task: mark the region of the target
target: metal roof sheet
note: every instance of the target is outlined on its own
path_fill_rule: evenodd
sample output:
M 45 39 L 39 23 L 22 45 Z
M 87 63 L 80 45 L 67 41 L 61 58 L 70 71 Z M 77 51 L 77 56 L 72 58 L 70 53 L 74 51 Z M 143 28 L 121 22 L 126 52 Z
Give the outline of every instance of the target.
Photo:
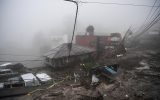
M 65 57 L 69 56 L 69 47 L 70 43 L 65 43 L 61 45 L 53 49 L 52 49 L 44 55 L 45 57 L 52 58 L 58 58 Z M 90 48 L 81 46 L 76 44 L 72 44 L 72 48 L 70 54 L 71 56 L 84 54 L 94 52 L 95 50 Z
M 52 79 L 50 76 L 45 73 L 38 73 L 40 74 L 36 74 L 37 78 L 42 81 L 44 81 L 42 82 L 48 81 Z
M 22 79 L 26 82 L 33 81 L 33 79 L 36 80 L 38 79 L 31 73 L 28 73 L 26 74 L 21 75 Z

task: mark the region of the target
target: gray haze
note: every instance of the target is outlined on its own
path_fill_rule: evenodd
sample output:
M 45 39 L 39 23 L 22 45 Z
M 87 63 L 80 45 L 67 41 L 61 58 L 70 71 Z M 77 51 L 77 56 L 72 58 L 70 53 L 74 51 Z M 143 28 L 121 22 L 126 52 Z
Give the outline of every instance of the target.
M 56 45 L 56 42 L 52 43 L 51 41 L 51 37 L 57 36 L 62 36 L 66 34 L 69 42 L 71 37 L 72 31 L 75 14 L 76 6 L 72 3 L 61 0 L 0 0 L 0 53 L 5 53 L 28 54 L 39 54 L 36 52 L 43 52 L 43 50 L 38 50 L 43 48 L 39 47 L 43 44 L 45 45 L 47 49 L 52 48 L 47 44 L 52 44 Z M 76 34 L 84 34 L 85 28 L 89 25 L 93 25 L 95 28 L 95 33 L 99 35 L 114 32 L 119 32 L 123 35 L 131 24 L 134 28 L 138 28 L 143 22 L 149 12 L 150 7 L 137 7 L 129 6 L 111 5 L 89 4 L 79 4 L 79 10 L 77 23 Z M 130 3 L 142 5 L 153 5 L 154 0 L 80 0 L 83 1 L 90 1 L 107 2 L 126 3 Z

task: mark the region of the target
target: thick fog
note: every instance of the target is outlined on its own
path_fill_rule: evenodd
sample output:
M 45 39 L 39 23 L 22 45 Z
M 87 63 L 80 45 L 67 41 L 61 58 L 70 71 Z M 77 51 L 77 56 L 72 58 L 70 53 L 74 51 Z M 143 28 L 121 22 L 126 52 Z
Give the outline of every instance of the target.
M 39 52 L 41 55 L 48 50 L 64 42 L 69 42 L 71 38 L 73 27 L 75 15 L 76 7 L 73 3 L 61 0 L 0 0 L 0 53 L 2 54 L 6 53 L 23 54 L 39 55 Z M 112 32 L 118 32 L 124 34 L 131 25 L 135 29 L 141 26 L 148 13 L 151 8 L 142 6 L 133 6 L 115 5 L 109 4 L 111 5 L 101 4 L 87 4 L 79 3 L 79 9 L 76 30 L 75 34 L 85 34 L 85 30 L 88 25 L 93 25 L 95 29 L 95 34 L 99 35 L 104 34 L 108 34 Z M 127 4 L 150 5 L 153 5 L 154 0 L 91 0 L 93 1 L 115 3 L 113 2 Z M 90 0 L 80 0 L 83 1 L 92 1 Z

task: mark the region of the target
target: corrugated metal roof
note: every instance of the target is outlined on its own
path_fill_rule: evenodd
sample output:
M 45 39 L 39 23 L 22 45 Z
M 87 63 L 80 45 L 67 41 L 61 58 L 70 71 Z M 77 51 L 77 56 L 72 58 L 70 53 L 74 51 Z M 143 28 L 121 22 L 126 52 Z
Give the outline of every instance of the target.
M 37 76 L 37 78 L 42 81 L 44 82 L 48 81 L 52 79 L 50 76 L 45 73 L 39 73 L 35 75 Z
M 52 58 L 58 58 L 65 57 L 69 56 L 69 47 L 70 43 L 65 43 L 61 45 L 53 49 L 52 49 L 44 55 L 45 57 Z M 71 56 L 75 55 L 79 55 L 93 52 L 96 50 L 86 47 L 80 46 L 76 44 L 72 44 L 72 48 L 70 54 Z
M 31 81 L 32 83 L 33 79 L 37 81 L 37 79 L 32 73 L 28 73 L 26 74 L 21 75 L 21 76 L 23 80 L 23 81 L 28 82 L 30 82 Z

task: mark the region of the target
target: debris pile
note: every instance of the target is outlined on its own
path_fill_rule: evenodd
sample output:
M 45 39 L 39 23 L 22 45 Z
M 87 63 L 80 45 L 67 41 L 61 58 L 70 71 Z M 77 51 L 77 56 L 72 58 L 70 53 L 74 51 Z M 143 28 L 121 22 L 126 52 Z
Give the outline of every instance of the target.
M 41 96 L 39 96 L 41 97 L 35 100 L 51 100 L 49 99 L 54 100 L 103 100 L 103 97 L 100 92 L 96 89 L 85 89 L 87 88 L 80 86 L 82 85 L 76 85 L 72 84 L 74 85 L 66 86 L 62 88 L 62 86 L 58 88 L 58 91 L 57 89 L 53 89 L 49 91 L 48 92 L 48 93 Z
M 40 77 L 40 80 L 43 81 L 43 73 L 45 72 L 53 78 L 55 82 L 49 86 L 47 88 L 43 89 L 39 87 L 38 89 L 33 89 L 33 91 L 29 93 L 28 97 L 32 97 L 33 100 L 159 100 L 160 98 L 160 79 L 159 81 L 160 76 L 160 72 L 159 67 L 160 69 L 159 53 L 154 53 L 150 51 L 130 50 L 126 54 L 122 56 L 117 58 L 116 64 L 109 64 L 108 60 L 109 61 L 113 61 L 111 59 L 102 61 L 102 63 L 97 62 L 95 63 L 80 63 L 80 64 L 73 67 L 72 66 L 68 68 L 55 70 L 56 69 L 52 70 L 52 68 L 46 68 L 38 69 L 36 73 L 43 72 L 40 76 L 38 75 L 37 77 Z
M 159 64 L 159 57 L 156 56 L 158 55 L 152 55 L 142 51 L 141 53 L 139 52 L 141 55 L 133 56 L 129 54 L 118 59 L 119 66 L 118 69 L 119 70 L 113 69 L 117 67 L 112 68 L 113 66 L 114 65 L 101 66 L 96 68 L 92 68 L 90 74 L 87 76 L 82 78 L 80 74 L 79 80 L 74 81 L 74 71 L 71 80 L 65 81 L 62 83 L 57 85 L 46 92 L 39 93 L 41 94 L 37 96 L 36 100 L 159 100 L 160 98 L 159 93 L 160 95 L 160 82 L 159 78 L 160 78 L 159 70 L 155 70 L 160 67 Z M 109 77 L 109 75 L 114 76 L 115 73 L 117 77 L 111 78 L 113 77 Z M 75 72 L 76 77 L 78 72 Z M 111 82 L 108 81 L 111 80 L 115 80 Z M 136 50 L 135 52 L 131 52 L 133 53 L 137 53 Z

